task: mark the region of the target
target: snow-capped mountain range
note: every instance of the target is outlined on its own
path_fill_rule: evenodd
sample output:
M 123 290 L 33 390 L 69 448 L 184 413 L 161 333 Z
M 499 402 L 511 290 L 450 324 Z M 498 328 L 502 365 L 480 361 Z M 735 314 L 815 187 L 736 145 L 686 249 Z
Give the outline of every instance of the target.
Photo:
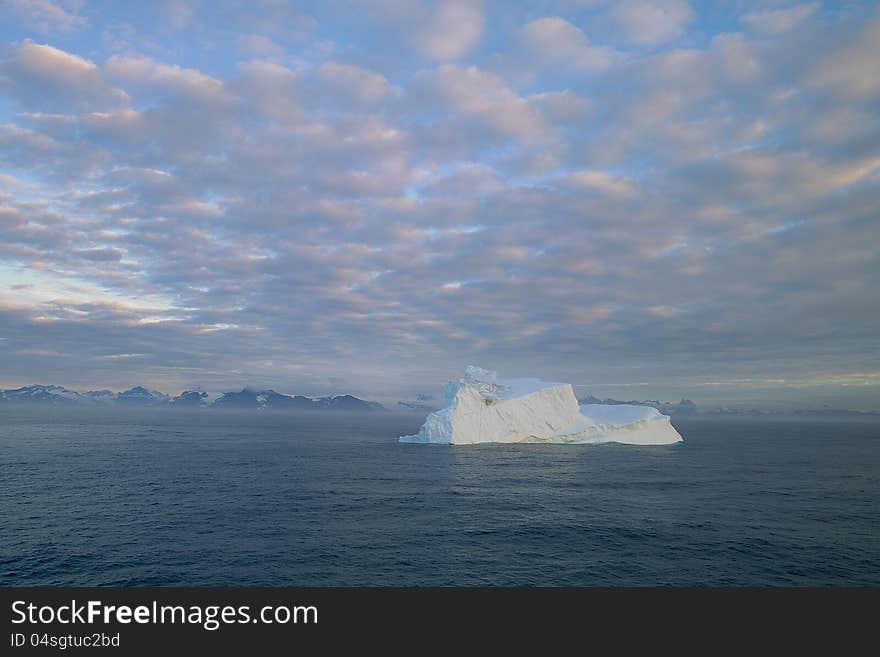
M 19 388 L 0 390 L 0 405 L 17 403 L 49 405 L 65 405 L 139 407 L 194 408 L 205 407 L 235 409 L 370 411 L 385 410 L 381 404 L 360 399 L 349 394 L 330 397 L 312 398 L 299 395 L 291 396 L 271 390 L 257 390 L 247 387 L 238 392 L 226 392 L 213 401 L 209 401 L 208 394 L 200 391 L 185 391 L 175 396 L 138 386 L 119 392 L 104 390 L 79 392 L 57 385 L 32 385 Z

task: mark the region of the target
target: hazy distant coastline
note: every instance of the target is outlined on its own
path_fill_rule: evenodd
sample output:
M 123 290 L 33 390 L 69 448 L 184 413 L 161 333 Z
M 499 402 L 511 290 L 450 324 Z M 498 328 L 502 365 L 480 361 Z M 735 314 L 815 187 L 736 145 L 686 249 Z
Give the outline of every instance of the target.
M 10 404 L 93 407 L 142 408 L 199 408 L 253 410 L 374 411 L 386 411 L 381 403 L 360 399 L 348 394 L 314 398 L 298 395 L 289 395 L 270 390 L 258 390 L 247 387 L 237 392 L 226 392 L 212 400 L 205 391 L 188 390 L 174 396 L 140 386 L 119 392 L 103 390 L 80 392 L 57 385 L 33 385 L 10 389 L 0 390 L 0 406 Z

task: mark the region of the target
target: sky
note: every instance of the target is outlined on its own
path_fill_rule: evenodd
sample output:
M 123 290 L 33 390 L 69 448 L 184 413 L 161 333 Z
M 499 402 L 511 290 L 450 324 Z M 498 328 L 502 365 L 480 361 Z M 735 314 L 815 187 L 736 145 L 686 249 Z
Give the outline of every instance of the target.
M 222 392 L 248 385 L 304 394 L 349 393 L 378 400 L 434 395 L 470 363 L 512 375 L 571 382 L 579 393 L 627 399 L 692 399 L 702 404 L 880 407 L 880 3 L 594 0 L 484 1 L 359 0 L 286 3 L 276 0 L 128 3 L 81 0 L 0 0 L 0 387 L 51 382 L 82 390 L 147 385 L 170 393 L 193 388 Z

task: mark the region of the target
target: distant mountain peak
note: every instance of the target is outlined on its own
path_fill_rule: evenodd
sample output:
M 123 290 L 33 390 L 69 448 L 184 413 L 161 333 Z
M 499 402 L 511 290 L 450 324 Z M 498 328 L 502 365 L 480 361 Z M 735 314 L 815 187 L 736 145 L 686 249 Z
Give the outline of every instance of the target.
M 299 395 L 287 395 L 271 389 L 267 390 L 257 390 L 246 387 L 239 392 L 226 392 L 211 405 L 220 408 L 288 410 L 363 410 L 367 411 L 384 410 L 380 403 L 365 401 L 351 395 L 341 395 L 314 399 Z
M 168 400 L 168 404 L 175 407 L 207 407 L 207 393 L 200 391 L 185 391 L 174 397 Z
M 165 402 L 169 399 L 168 395 L 157 391 L 150 390 L 142 386 L 136 386 L 125 391 L 115 394 L 115 399 L 118 403 L 146 405 L 151 405 Z
M 81 395 L 77 392 L 58 385 L 36 384 L 17 388 L 0 391 L 0 401 L 26 403 L 61 404 L 67 404 L 82 400 Z

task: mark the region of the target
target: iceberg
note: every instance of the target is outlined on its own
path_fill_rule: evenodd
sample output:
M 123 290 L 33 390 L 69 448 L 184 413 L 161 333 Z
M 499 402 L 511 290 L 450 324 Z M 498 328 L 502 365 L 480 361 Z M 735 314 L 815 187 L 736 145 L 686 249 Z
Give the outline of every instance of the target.
M 418 434 L 400 437 L 399 442 L 431 444 L 525 443 L 590 444 L 613 442 L 638 445 L 660 445 L 680 442 L 684 439 L 672 425 L 669 417 L 652 407 L 626 404 L 613 405 L 591 404 L 579 405 L 571 384 L 546 382 L 535 379 L 499 379 L 496 373 L 469 365 L 463 378 L 447 383 L 445 390 L 446 407 L 429 415 Z

